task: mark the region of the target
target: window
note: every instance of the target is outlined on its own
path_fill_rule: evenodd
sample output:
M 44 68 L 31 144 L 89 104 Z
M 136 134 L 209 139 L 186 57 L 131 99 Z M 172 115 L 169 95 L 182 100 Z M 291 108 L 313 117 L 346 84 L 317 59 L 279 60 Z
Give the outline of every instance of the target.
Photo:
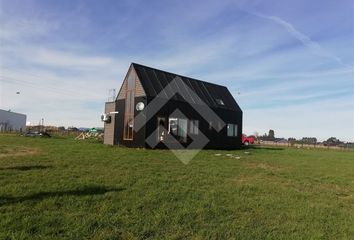
M 187 119 L 171 118 L 169 118 L 169 124 L 168 133 L 176 137 L 178 140 L 185 141 L 187 140 L 187 135 L 188 123 Z
M 133 140 L 133 130 L 134 106 L 134 93 L 132 90 L 128 90 L 126 95 L 125 104 L 124 123 L 124 140 Z
M 188 124 L 187 119 L 179 119 L 178 122 L 178 136 L 182 138 L 182 139 L 186 139 L 187 138 L 187 134 Z
M 225 105 L 222 99 L 215 99 L 217 103 L 217 104 L 221 105 Z
M 227 124 L 227 136 L 232 137 L 234 137 L 238 135 L 238 133 L 237 124 Z
M 195 134 L 196 136 L 199 132 L 199 121 L 197 120 L 190 120 L 189 130 L 190 134 Z
M 234 129 L 233 124 L 227 124 L 227 136 L 234 136 Z
M 176 118 L 169 118 L 169 127 L 168 132 L 173 135 L 177 136 L 178 124 L 178 119 Z
M 127 79 L 126 91 L 125 102 L 124 124 L 123 140 L 133 140 L 133 135 L 134 115 L 134 106 L 135 80 L 136 76 L 134 72 L 132 71 L 131 70 Z

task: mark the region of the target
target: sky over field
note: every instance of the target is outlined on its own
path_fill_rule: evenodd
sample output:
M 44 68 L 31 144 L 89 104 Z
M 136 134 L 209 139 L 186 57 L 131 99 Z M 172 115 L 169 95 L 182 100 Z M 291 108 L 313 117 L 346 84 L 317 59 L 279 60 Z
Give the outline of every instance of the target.
M 46 124 L 83 127 L 102 126 L 100 115 L 104 109 L 104 103 L 108 97 L 108 90 L 114 87 L 118 90 L 130 63 L 134 62 L 227 86 L 243 110 L 244 118 L 244 130 L 245 134 L 264 133 L 274 128 L 276 137 L 316 137 L 321 140 L 334 136 L 347 141 L 354 141 L 354 4 L 351 0 L 333 1 L 329 0 L 319 1 L 227 1 L 94 1 L 58 1 L 0 0 L 0 108 L 27 114 L 28 122 L 37 123 L 43 117 Z

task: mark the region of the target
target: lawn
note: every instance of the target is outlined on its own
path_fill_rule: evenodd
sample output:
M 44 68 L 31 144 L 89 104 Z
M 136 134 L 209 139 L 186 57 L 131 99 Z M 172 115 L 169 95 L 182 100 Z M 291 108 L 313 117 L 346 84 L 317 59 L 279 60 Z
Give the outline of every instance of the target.
M 233 151 L 222 151 L 202 150 L 189 164 L 183 165 L 169 150 L 148 150 L 106 146 L 95 142 L 85 142 L 62 138 L 41 139 L 6 135 L 0 135 L 0 239 L 265 239 L 354 239 L 354 151 L 344 151 L 308 149 L 257 148 Z M 241 158 L 229 157 L 230 153 Z

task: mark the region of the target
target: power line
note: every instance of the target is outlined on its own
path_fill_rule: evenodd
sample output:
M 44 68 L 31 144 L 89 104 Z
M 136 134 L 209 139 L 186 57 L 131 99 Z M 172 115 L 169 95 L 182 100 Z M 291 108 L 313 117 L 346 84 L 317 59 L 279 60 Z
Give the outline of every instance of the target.
M 4 68 L 16 73 L 21 73 L 32 76 L 33 77 L 39 80 L 44 80 L 42 79 L 50 80 L 55 83 L 58 82 L 58 79 L 53 79 L 52 77 L 44 76 L 40 76 L 32 73 L 32 72 L 15 69 L 17 70 L 15 70 L 8 67 L 3 67 L 5 66 L 1 67 Z M 76 91 L 60 89 L 58 88 L 51 88 L 56 89 L 60 91 L 71 92 L 71 94 L 77 94 L 77 92 Z M 15 79 L 18 81 L 27 82 L 23 80 L 19 80 L 13 77 L 9 76 L 5 76 L 5 77 Z M 35 83 L 30 82 L 26 81 L 31 84 L 37 84 Z M 96 94 L 94 93 L 90 93 L 88 94 L 94 95 Z
M 54 93 L 61 94 L 69 96 L 74 96 L 72 95 L 87 97 L 91 97 L 97 94 L 83 94 L 82 92 L 63 89 L 53 87 L 49 87 L 41 85 L 37 83 L 29 82 L 24 80 L 20 80 L 12 77 L 0 75 L 0 81 L 3 82 L 4 82 L 17 85 L 23 85 L 37 89 L 48 90 Z
M 29 87 L 36 89 L 47 90 L 54 93 L 70 96 L 73 96 L 70 93 L 54 89 L 49 87 L 39 86 L 38 85 L 26 82 L 15 79 L 11 79 L 11 81 L 9 77 L 8 76 L 6 80 L 3 76 L 0 76 L 0 81 L 3 82 L 15 85 L 19 85 Z

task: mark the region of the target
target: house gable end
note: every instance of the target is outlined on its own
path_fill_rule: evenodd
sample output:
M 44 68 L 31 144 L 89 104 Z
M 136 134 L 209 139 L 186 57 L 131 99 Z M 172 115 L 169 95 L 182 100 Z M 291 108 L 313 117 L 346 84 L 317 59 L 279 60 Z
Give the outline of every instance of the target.
M 146 95 L 145 91 L 137 74 L 133 66 L 131 65 L 126 75 L 122 84 L 119 92 L 116 99 L 117 100 L 125 99 L 126 97 L 126 93 L 127 89 L 128 79 L 132 77 L 135 78 L 135 97 L 139 97 L 146 96 Z

